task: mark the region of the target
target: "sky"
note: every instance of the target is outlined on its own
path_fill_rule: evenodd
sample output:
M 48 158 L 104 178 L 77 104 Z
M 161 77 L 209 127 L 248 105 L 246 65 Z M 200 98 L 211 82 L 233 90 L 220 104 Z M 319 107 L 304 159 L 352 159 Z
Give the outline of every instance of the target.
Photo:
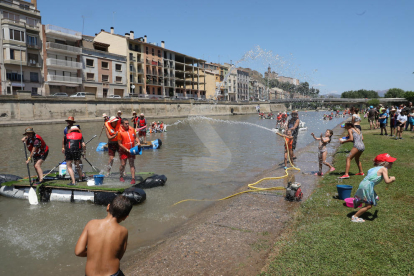
M 414 91 L 414 1 L 394 0 L 288 0 L 247 1 L 219 0 L 200 1 L 196 0 L 158 0 L 153 1 L 125 0 L 112 1 L 106 0 L 74 0 L 68 1 L 38 0 L 38 7 L 42 16 L 42 23 L 55 25 L 93 35 L 103 29 L 110 32 L 110 27 L 115 27 L 115 33 L 123 35 L 131 30 L 135 32 L 135 37 L 148 36 L 148 41 L 159 43 L 165 40 L 165 48 L 212 62 L 232 62 L 242 67 L 248 67 L 264 73 L 269 65 L 280 75 L 306 81 L 312 86 L 319 89 L 321 94 L 335 93 L 339 94 L 345 91 L 362 89 L 383 90 L 396 87 L 401 89 Z

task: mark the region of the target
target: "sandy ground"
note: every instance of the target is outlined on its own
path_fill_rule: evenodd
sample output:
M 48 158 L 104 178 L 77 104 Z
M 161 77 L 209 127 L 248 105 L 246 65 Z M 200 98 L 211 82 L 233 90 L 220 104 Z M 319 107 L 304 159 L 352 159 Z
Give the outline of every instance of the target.
M 281 234 L 286 226 L 293 217 L 295 208 L 300 206 L 301 202 L 289 202 L 284 199 L 285 190 L 279 191 L 256 192 L 248 193 L 223 201 L 218 202 L 192 218 L 186 223 L 156 243 L 148 247 L 142 248 L 122 263 L 121 267 L 126 275 L 257 275 L 265 265 L 275 241 Z M 311 194 L 317 183 L 318 178 L 312 174 L 318 170 L 317 147 L 317 141 L 296 153 L 298 158 L 296 164 L 301 170 L 300 172 L 289 170 L 289 177 L 284 179 L 265 182 L 258 187 L 287 186 L 288 181 L 301 183 L 305 201 Z M 336 127 L 332 141 L 328 146 L 328 162 L 332 162 L 332 157 L 339 144 L 338 138 L 342 137 L 343 129 Z M 283 164 L 265 172 L 254 181 L 256 181 L 264 177 L 279 176 L 284 175 Z M 298 135 L 309 135 L 311 140 L 310 133 L 305 132 Z M 190 207 L 194 202 L 184 202 Z M 329 170 L 324 166 L 324 171 Z M 247 186 L 241 190 L 246 190 Z

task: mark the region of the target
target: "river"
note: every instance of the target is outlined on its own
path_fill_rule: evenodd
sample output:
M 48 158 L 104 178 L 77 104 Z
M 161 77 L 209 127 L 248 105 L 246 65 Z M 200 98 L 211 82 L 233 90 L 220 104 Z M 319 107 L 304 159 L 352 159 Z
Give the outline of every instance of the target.
M 214 117 L 210 120 L 199 118 L 163 120 L 168 124 L 168 132 L 148 135 L 148 140 L 161 139 L 163 144 L 160 150 L 146 150 L 136 160 L 137 171 L 150 172 L 167 175 L 168 180 L 165 186 L 146 190 L 147 199 L 143 204 L 134 206 L 129 217 L 122 224 L 129 230 L 129 241 L 126 257 L 143 246 L 152 244 L 176 227 L 187 221 L 190 217 L 206 208 L 212 202 L 188 202 L 172 207 L 175 202 L 188 198 L 201 199 L 217 199 L 231 194 L 263 171 L 281 163 L 283 159 L 283 140 L 268 130 L 274 127 L 276 120 L 262 120 L 256 115 L 241 115 Z M 8 198 L 0 196 L 0 241 L 2 245 L 0 275 L 82 275 L 86 259 L 74 256 L 74 249 L 76 242 L 86 223 L 92 219 L 106 217 L 106 207 L 91 204 L 43 203 L 37 206 L 32 206 L 26 201 Z M 3 158 L 0 159 L 0 172 L 22 176 L 27 174 L 23 147 L 20 140 L 25 127 L 2 127 L 3 139 L 0 148 Z M 60 150 L 65 123 L 49 125 L 35 125 L 35 132 L 42 136 L 50 148 L 50 153 L 43 166 L 44 170 L 52 168 L 64 158 Z M 322 120 L 323 112 L 300 112 L 300 119 L 305 122 L 308 130 L 299 132 L 298 148 L 304 147 L 314 140 L 309 133 L 314 132 L 317 136 L 329 128 L 333 128 L 345 119 L 337 117 L 330 121 Z M 94 151 L 99 142 L 106 142 L 105 133 L 100 139 L 96 138 L 87 146 L 87 158 L 95 167 L 104 168 L 108 158 L 108 154 Z M 82 123 L 81 128 L 86 140 L 101 132 L 102 123 Z M 120 159 L 116 158 L 113 170 L 117 172 Z M 90 170 L 89 165 L 84 162 L 86 171 Z M 36 174 L 31 166 L 31 174 Z

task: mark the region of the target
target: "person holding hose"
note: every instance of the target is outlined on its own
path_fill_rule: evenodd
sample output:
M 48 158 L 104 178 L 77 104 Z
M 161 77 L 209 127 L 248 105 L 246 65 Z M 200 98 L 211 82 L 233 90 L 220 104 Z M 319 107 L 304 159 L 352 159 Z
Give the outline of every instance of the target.
M 30 154 L 26 162 L 27 165 L 33 157 L 34 167 L 38 176 L 38 182 L 35 183 L 35 185 L 41 184 L 43 181 L 43 172 L 41 167 L 42 163 L 46 160 L 49 152 L 49 148 L 44 141 L 41 136 L 35 133 L 32 127 L 25 128 L 24 138 L 23 136 L 22 141 L 26 145 L 30 153 Z
M 296 159 L 296 157 L 294 153 L 294 151 L 296 147 L 299 129 L 299 126 L 300 120 L 298 117 L 298 111 L 296 110 L 291 112 L 292 117 L 289 121 L 287 130 L 291 130 L 292 132 L 293 139 L 292 148 L 292 152 L 293 154 L 292 159 Z
M 140 144 L 138 137 L 134 128 L 130 127 L 128 119 L 124 118 L 121 122 L 121 126 L 119 130 L 118 137 L 118 141 L 120 157 L 121 161 L 120 172 L 120 182 L 125 182 L 124 174 L 127 158 L 129 162 L 132 179 L 130 184 L 133 185 L 135 184 L 135 167 L 134 163 L 135 159 L 135 155 L 130 153 L 130 149 Z

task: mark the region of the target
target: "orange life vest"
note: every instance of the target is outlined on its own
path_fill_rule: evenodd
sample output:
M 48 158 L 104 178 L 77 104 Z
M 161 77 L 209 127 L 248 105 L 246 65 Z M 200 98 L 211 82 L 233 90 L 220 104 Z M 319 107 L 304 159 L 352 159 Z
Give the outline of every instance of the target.
M 133 147 L 134 147 L 134 142 L 136 138 L 136 133 L 134 128 L 130 127 L 126 130 L 122 127 L 121 127 L 118 134 L 118 141 L 121 141 L 122 144 L 125 148 L 130 149 Z
M 111 136 L 112 136 L 118 131 L 119 131 L 120 126 L 117 122 L 117 124 L 115 128 L 113 127 L 112 126 L 110 122 L 106 122 L 105 125 L 107 128 L 110 135 Z M 116 142 L 118 141 L 118 137 L 116 136 L 113 138 L 108 140 L 111 142 Z

